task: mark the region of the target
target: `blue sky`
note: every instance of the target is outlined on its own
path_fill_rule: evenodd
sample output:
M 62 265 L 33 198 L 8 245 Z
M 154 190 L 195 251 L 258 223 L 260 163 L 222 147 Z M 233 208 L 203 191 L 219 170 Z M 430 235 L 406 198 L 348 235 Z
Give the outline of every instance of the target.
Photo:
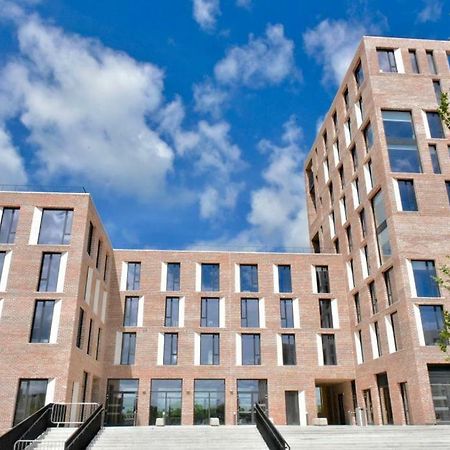
M 312 143 L 321 117 L 325 114 L 362 34 L 438 39 L 448 39 L 450 5 L 442 0 L 336 1 L 306 2 L 298 0 L 132 0 L 88 0 L 10 1 L 0 0 L 0 184 L 83 185 L 92 195 L 115 248 L 152 248 L 295 249 L 307 245 L 302 168 L 304 157 Z

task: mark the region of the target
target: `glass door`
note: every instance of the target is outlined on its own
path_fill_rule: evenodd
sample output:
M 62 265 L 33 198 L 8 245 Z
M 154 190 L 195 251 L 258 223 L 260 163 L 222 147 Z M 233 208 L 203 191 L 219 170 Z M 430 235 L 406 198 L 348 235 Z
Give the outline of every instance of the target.
M 298 396 L 298 391 L 285 391 L 285 396 L 286 418 L 286 425 L 300 425 L 299 405 Z
M 209 425 L 210 418 L 218 418 L 220 424 L 225 424 L 225 384 L 224 380 L 194 380 L 194 425 Z
M 179 379 L 153 379 L 151 383 L 150 425 L 154 425 L 157 418 L 164 418 L 165 425 L 181 425 L 182 391 L 182 381 Z
M 369 425 L 373 425 L 374 423 L 373 410 L 372 402 L 371 393 L 370 389 L 368 389 L 363 391 L 364 402 L 365 404 L 366 414 L 367 424 Z
M 238 386 L 238 399 L 237 397 L 238 405 L 237 424 L 241 425 L 250 424 L 255 424 L 254 410 L 254 406 L 257 402 L 266 412 L 268 408 L 267 399 L 267 380 L 238 380 L 237 384 Z
M 378 387 L 381 410 L 382 416 L 382 420 L 383 424 L 393 424 L 393 417 L 391 404 L 389 387 L 388 382 L 388 378 L 386 373 L 377 374 L 377 383 Z
M 126 379 L 109 379 L 106 403 L 106 411 L 105 424 L 108 426 L 134 426 L 137 412 L 137 402 L 138 380 Z

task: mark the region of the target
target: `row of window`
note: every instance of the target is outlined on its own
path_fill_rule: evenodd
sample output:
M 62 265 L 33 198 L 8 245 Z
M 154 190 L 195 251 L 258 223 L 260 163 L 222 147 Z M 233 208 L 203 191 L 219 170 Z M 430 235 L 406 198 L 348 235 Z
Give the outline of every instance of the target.
M 199 285 L 196 290 L 206 292 L 216 292 L 220 291 L 220 264 L 212 263 L 203 263 L 198 265 L 200 269 Z M 239 264 L 239 274 L 237 292 L 259 292 L 258 271 L 258 264 Z M 175 262 L 163 263 L 165 271 L 165 283 L 162 284 L 162 290 L 175 292 L 180 290 L 181 283 L 180 276 L 180 263 Z M 282 293 L 288 293 L 292 292 L 291 265 L 278 265 L 273 267 L 276 272 L 275 283 L 275 292 Z M 123 284 L 123 290 L 132 291 L 141 289 L 141 262 L 126 262 L 126 283 Z M 328 266 L 321 265 L 314 266 L 315 274 L 315 292 L 320 293 L 330 293 L 330 286 L 328 272 Z

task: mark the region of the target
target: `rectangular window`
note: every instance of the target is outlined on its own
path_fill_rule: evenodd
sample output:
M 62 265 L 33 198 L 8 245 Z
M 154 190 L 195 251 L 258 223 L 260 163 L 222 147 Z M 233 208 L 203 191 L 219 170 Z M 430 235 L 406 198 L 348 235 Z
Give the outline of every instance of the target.
M 89 228 L 87 246 L 87 252 L 90 257 L 92 253 L 92 249 L 94 230 L 94 226 L 91 221 L 89 224 Z
M 201 264 L 201 291 L 219 291 L 220 289 L 219 284 L 220 272 L 219 268 L 219 264 Z
M 167 263 L 167 269 L 166 290 L 169 291 L 179 291 L 180 289 L 180 263 Z
M 179 297 L 167 297 L 165 304 L 165 317 L 164 326 L 169 327 L 179 327 Z
M 408 425 L 411 423 L 410 416 L 410 411 L 408 393 L 407 382 L 403 382 L 399 384 L 401 393 L 403 409 L 405 421 L 405 424 Z
M 293 300 L 291 299 L 281 299 L 280 302 L 280 307 L 281 327 L 284 328 L 293 328 L 294 326 L 293 309 Z
M 439 287 L 435 279 L 436 275 L 435 264 L 433 260 L 412 260 L 411 264 L 413 272 L 416 291 L 417 297 L 440 297 L 440 292 Z
M 260 338 L 260 334 L 241 334 L 242 344 L 242 365 L 260 365 L 261 363 Z
M 374 337 L 375 335 L 376 344 L 378 353 L 378 357 L 382 356 L 382 350 L 380 336 L 379 329 L 379 325 L 377 321 L 373 323 Z
M 437 103 L 440 104 L 442 91 L 441 88 L 440 81 L 438 80 L 433 80 L 433 89 L 435 93 Z
M 350 225 L 345 229 L 346 233 L 348 246 L 349 253 L 351 253 L 353 248 L 353 241 L 352 236 L 351 225 Z
M 319 299 L 320 320 L 320 324 L 321 328 L 333 328 L 333 317 L 332 313 L 331 300 L 327 299 Z
M 393 303 L 397 300 L 394 296 L 395 288 L 395 282 L 393 266 L 383 273 L 388 303 L 388 305 L 394 304 Z
M 421 305 L 419 306 L 425 345 L 436 345 L 439 341 L 439 336 L 444 324 L 443 317 L 443 309 L 442 305 Z
M 334 111 L 332 115 L 332 116 L 333 125 L 334 129 L 336 135 L 337 125 L 337 111 Z
M 429 145 L 429 149 L 432 166 L 433 170 L 433 173 L 437 174 L 441 174 L 441 169 L 438 155 L 436 147 L 436 145 Z
M 362 209 L 359 214 L 359 216 L 361 228 L 362 237 L 364 238 L 366 236 L 367 232 L 367 227 L 365 213 L 365 209 Z
M 61 245 L 70 244 L 73 214 L 73 210 L 60 210 L 44 209 L 42 215 L 41 224 L 38 241 L 38 244 L 48 244 Z
M 61 253 L 43 253 L 41 265 L 40 276 L 39 280 L 38 291 L 43 292 L 56 292 L 57 290 L 58 279 L 60 267 L 61 257 Z
M 449 203 L 450 203 L 450 181 L 447 181 L 445 182 L 447 194 Z
M 348 110 L 349 106 L 349 95 L 348 88 L 344 90 L 343 97 L 346 110 Z
M 260 327 L 259 308 L 259 299 L 245 298 L 241 300 L 241 327 Z
M 371 271 L 370 260 L 369 258 L 368 247 L 366 244 L 363 248 L 363 253 L 365 261 L 366 267 L 367 275 L 370 275 Z
M 442 122 L 438 113 L 436 112 L 426 112 L 428 127 L 430 133 L 430 137 L 433 138 L 445 138 L 444 131 L 443 132 Z
M 411 116 L 411 112 L 407 111 L 389 111 L 383 110 L 382 113 L 384 130 L 387 144 L 391 169 L 392 172 L 401 172 L 422 173 L 421 163 Z
M 395 351 L 401 350 L 402 348 L 402 344 L 400 336 L 400 324 L 398 314 L 398 312 L 395 312 L 390 315 L 390 319 L 391 323 L 393 336 L 394 340 Z
M 96 268 L 99 269 L 100 265 L 101 258 L 102 242 L 99 238 L 97 249 L 96 262 Z
M 430 50 L 426 51 L 426 54 L 429 70 L 431 74 L 437 74 L 436 66 L 435 63 L 434 58 L 433 51 Z
M 328 270 L 328 266 L 315 266 L 316 279 L 317 287 L 317 292 L 320 293 L 330 293 L 330 287 Z
M 240 288 L 241 292 L 257 292 L 259 288 L 258 287 L 258 265 L 240 264 Z
M 50 341 L 51 328 L 52 324 L 54 307 L 55 302 L 52 300 L 38 300 L 35 304 L 30 341 L 32 343 L 49 343 Z
M 383 263 L 385 259 L 391 256 L 391 249 L 388 230 L 386 216 L 382 191 L 379 191 L 376 195 L 372 200 L 372 206 L 377 239 L 378 249 L 380 258 L 380 262 Z
M 36 412 L 44 406 L 47 392 L 48 380 L 46 379 L 21 379 L 19 385 L 16 403 L 13 426 L 18 424 Z
M 140 288 L 141 265 L 141 263 L 139 262 L 128 262 L 127 265 L 127 290 L 139 290 Z
M 355 79 L 356 83 L 359 88 L 362 84 L 364 80 L 364 74 L 361 62 L 359 62 L 354 72 Z
M 377 49 L 379 68 L 380 72 L 398 72 L 395 57 L 394 50 L 390 49 Z
M 375 287 L 375 283 L 372 281 L 368 286 L 371 303 L 372 314 L 374 314 L 378 313 L 379 310 L 378 305 L 378 301 Z
M 0 281 L 2 280 L 4 264 L 6 256 L 6 252 L 5 251 L 1 251 L 0 254 Z
M 416 211 L 418 210 L 415 192 L 414 186 L 414 182 L 412 179 L 404 180 L 398 179 L 397 181 L 400 195 L 402 211 Z
M 343 164 L 338 170 L 340 181 L 341 189 L 343 189 L 345 185 L 345 180 Z
M 120 364 L 123 365 L 131 365 L 135 363 L 136 338 L 136 333 L 122 333 L 122 344 Z
M 125 297 L 125 308 L 124 313 L 123 326 L 134 327 L 138 326 L 138 317 L 139 301 L 139 297 Z
M 164 333 L 164 342 L 163 365 L 176 365 L 178 357 L 178 333 Z
M 355 146 L 353 146 L 350 151 L 352 159 L 353 169 L 354 173 L 357 169 L 358 165 L 358 157 L 357 150 Z
M 324 365 L 336 365 L 337 363 L 336 353 L 335 338 L 335 334 L 322 334 L 321 337 L 322 343 L 323 357 L 323 361 Z
M 102 329 L 100 328 L 99 327 L 97 337 L 96 354 L 95 359 L 98 360 L 99 360 L 100 351 L 101 341 L 101 337 Z
M 217 298 L 201 298 L 201 318 L 200 327 L 219 327 L 220 321 L 220 300 Z
M 295 334 L 281 334 L 282 351 L 283 365 L 297 365 L 296 359 L 296 355 Z
M 371 124 L 369 121 L 369 124 L 365 127 L 364 131 L 364 135 L 366 147 L 367 152 L 368 151 L 372 148 L 374 141 L 373 129 Z
M 202 333 L 200 336 L 200 365 L 220 365 L 220 339 L 219 334 L 208 334 Z
M 106 282 L 108 271 L 108 266 L 109 258 L 107 253 L 105 256 L 105 261 L 103 273 L 103 280 Z
M 92 335 L 93 324 L 93 320 L 91 319 L 90 318 L 88 333 L 87 350 L 87 354 L 90 355 L 91 353 Z
M 279 292 L 282 293 L 287 293 L 292 292 L 291 273 L 291 266 L 289 265 L 278 265 L 278 270 Z
M 358 324 L 361 320 L 361 311 L 360 304 L 359 293 L 355 293 L 354 297 L 355 311 L 356 321 Z
M 409 55 L 411 67 L 413 73 L 420 73 L 419 66 L 417 58 L 417 55 L 415 50 L 409 50 Z
M 78 322 L 77 333 L 76 346 L 81 349 L 82 349 L 83 345 L 84 331 L 84 317 L 85 311 L 81 308 L 80 307 Z
M 15 239 L 17 226 L 19 215 L 19 208 L 4 208 L 2 214 L 0 226 L 0 244 L 10 244 L 14 243 Z

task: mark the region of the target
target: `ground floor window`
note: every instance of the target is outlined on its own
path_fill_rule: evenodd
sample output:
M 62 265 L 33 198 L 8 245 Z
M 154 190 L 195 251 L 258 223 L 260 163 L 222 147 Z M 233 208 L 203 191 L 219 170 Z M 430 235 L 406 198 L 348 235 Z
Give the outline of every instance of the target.
M 209 425 L 210 421 L 210 418 L 218 418 L 220 424 L 225 424 L 225 380 L 209 379 L 198 379 L 194 381 L 194 425 Z
M 429 376 L 436 419 L 436 423 L 443 424 L 450 424 L 450 365 L 446 364 L 439 364 L 437 365 L 428 365 Z
M 182 379 L 153 379 L 151 382 L 151 393 L 150 416 L 150 425 L 154 425 L 157 418 L 164 418 L 164 425 L 181 425 L 182 389 Z
M 137 410 L 137 401 L 139 381 L 136 379 L 108 379 L 107 388 L 106 411 L 105 424 L 111 426 L 131 426 L 135 425 L 135 421 Z
M 239 425 L 246 424 L 255 424 L 255 418 L 254 405 L 257 403 L 261 405 L 264 410 L 268 411 L 267 384 L 267 380 L 263 379 L 260 380 L 256 379 L 246 379 L 242 380 L 237 380 L 237 391 L 238 411 L 237 422 Z
M 22 379 L 19 381 L 19 385 L 14 418 L 14 425 L 18 424 L 28 417 L 33 414 L 45 405 L 45 400 L 47 391 L 48 381 L 47 379 Z

